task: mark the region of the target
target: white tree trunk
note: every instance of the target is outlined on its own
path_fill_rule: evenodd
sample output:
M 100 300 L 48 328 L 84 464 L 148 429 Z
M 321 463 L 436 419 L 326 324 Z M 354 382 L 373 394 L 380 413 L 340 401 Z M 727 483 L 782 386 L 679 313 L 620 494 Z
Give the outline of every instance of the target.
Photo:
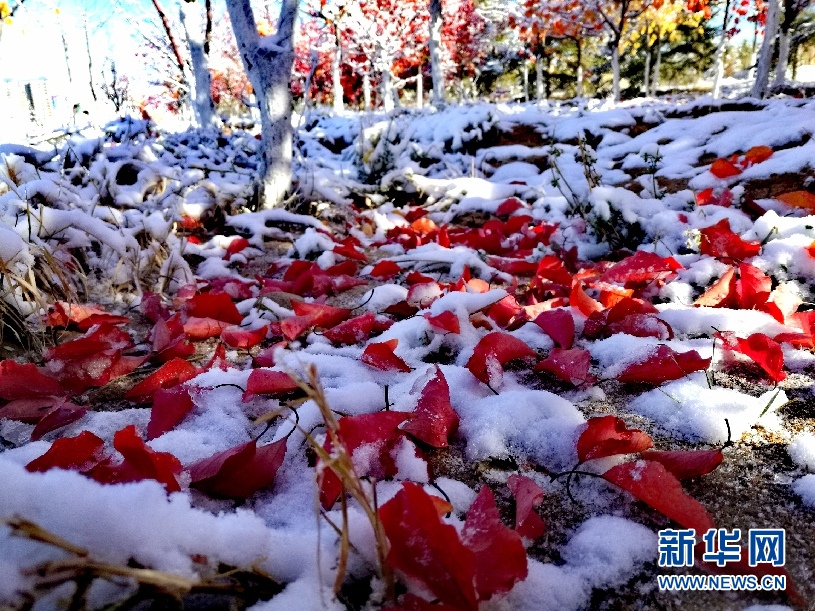
M 394 110 L 394 92 L 392 80 L 392 76 L 389 69 L 382 70 L 381 85 L 382 108 L 387 112 Z
M 789 31 L 782 31 L 779 34 L 779 54 L 776 67 L 775 82 L 775 86 L 780 87 L 784 85 L 786 78 L 786 71 L 788 63 L 790 46 L 790 40 Z
M 370 74 L 367 70 L 363 76 L 363 100 L 364 110 L 369 111 L 372 107 L 372 96 Z
M 621 100 L 620 85 L 620 72 L 619 49 L 619 43 L 615 42 L 611 50 L 612 56 L 613 88 L 613 101 L 618 102 Z
M 577 51 L 576 81 L 576 96 L 580 99 L 583 95 L 583 82 L 584 78 L 582 64 L 582 44 L 580 39 L 576 39 Z
M 715 100 L 719 98 L 721 89 L 721 82 L 724 75 L 724 53 L 726 44 L 729 18 L 730 0 L 727 0 L 724 6 L 723 21 L 722 28 L 714 57 L 714 78 L 712 90 L 712 96 Z
M 335 23 L 335 43 L 334 56 L 332 62 L 332 82 L 333 104 L 333 108 L 335 112 L 342 112 L 344 109 L 342 80 L 341 75 L 341 56 L 342 52 L 341 45 L 341 41 L 337 31 L 337 27 Z
M 529 103 L 529 70 L 528 63 L 524 60 L 522 65 L 522 69 L 524 101 Z
M 442 50 L 441 32 L 443 23 L 442 8 L 441 0 L 430 0 L 429 8 L 430 16 L 430 32 L 429 45 L 431 69 L 431 74 L 433 85 L 432 104 L 437 107 L 445 103 L 445 77 L 442 62 Z
M 767 18 L 765 28 L 765 33 L 760 52 L 756 72 L 756 79 L 751 94 L 753 97 L 761 99 L 766 95 L 768 86 L 774 44 L 778 29 L 780 6 L 780 0 L 768 0 L 768 7 Z
M 661 61 L 662 50 L 661 45 L 661 38 L 658 38 L 656 42 L 657 48 L 657 54 L 653 72 L 652 83 L 652 89 L 651 96 L 656 98 L 657 93 L 660 75 Z
M 423 67 L 419 66 L 419 72 L 416 78 L 416 104 L 418 109 L 423 108 L 423 87 L 422 68 Z
M 201 4 L 194 1 L 183 0 L 180 4 L 180 16 L 185 32 L 189 48 L 192 68 L 192 82 L 190 86 L 193 110 L 196 122 L 199 127 L 207 128 L 216 126 L 216 119 L 211 94 L 211 79 L 208 64 L 208 60 L 204 47 L 205 40 L 204 27 L 204 17 Z
M 540 103 L 544 98 L 543 68 L 543 58 L 540 54 L 536 58 L 536 100 Z
M 282 0 L 276 35 L 260 40 L 250 0 L 229 0 L 227 6 L 234 33 L 243 62 L 254 89 L 260 111 L 262 129 L 259 194 L 261 205 L 266 208 L 281 206 L 292 187 L 292 144 L 293 138 L 290 81 L 294 55 L 294 27 L 297 16 L 299 0 Z
M 644 94 L 647 98 L 650 92 L 650 83 L 651 61 L 651 52 L 650 48 L 646 44 L 645 51 L 644 83 Z

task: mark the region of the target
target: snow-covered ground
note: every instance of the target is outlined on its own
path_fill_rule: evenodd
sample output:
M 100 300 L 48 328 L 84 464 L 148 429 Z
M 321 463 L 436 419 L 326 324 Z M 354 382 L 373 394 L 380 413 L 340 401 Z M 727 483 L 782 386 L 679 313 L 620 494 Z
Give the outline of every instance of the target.
M 813 595 L 809 571 L 815 559 L 803 528 L 815 503 L 815 427 L 790 413 L 791 400 L 812 401 L 815 241 L 813 178 L 815 101 L 790 99 L 723 101 L 702 98 L 680 106 L 668 101 L 456 106 L 437 111 L 298 116 L 297 176 L 316 216 L 279 210 L 248 212 L 257 140 L 244 132 L 156 134 L 146 122 L 116 124 L 116 137 L 74 138 L 57 152 L 0 146 L 0 247 L 7 311 L 67 332 L 33 334 L 58 341 L 41 355 L 12 348 L 0 371 L 1 518 L 28 520 L 83 551 L 18 537 L 21 525 L 0 527 L 0 602 L 16 605 L 35 592 L 39 608 L 53 608 L 73 594 L 76 574 L 44 565 L 72 557 L 120 567 L 133 564 L 206 584 L 226 566 L 268 575 L 283 589 L 253 609 L 347 608 L 349 592 L 369 583 L 360 604 L 387 605 L 387 573 L 378 563 L 374 530 L 360 500 L 333 501 L 326 460 L 342 457 L 335 445 L 345 442 L 364 493 L 379 507 L 418 513 L 420 495 L 406 481 L 437 498 L 436 536 L 416 525 L 416 543 L 383 517 L 391 548 L 427 554 L 424 573 L 394 551 L 388 562 L 407 591 L 426 600 L 454 601 L 447 584 L 456 573 L 422 537 L 449 536 L 468 554 L 508 554 L 515 532 L 486 522 L 484 486 L 493 490 L 506 518 L 523 500 L 507 477 L 521 472 L 545 500 L 539 511 L 553 536 L 527 544 L 521 568 L 490 587 L 465 572 L 462 599 L 489 609 L 582 609 L 596 604 L 598 592 L 642 588 L 641 609 L 660 598 L 655 583 L 636 583 L 637 575 L 655 575 L 658 529 L 672 524 L 746 528 L 717 505 L 701 506 L 647 450 L 708 451 L 737 463 L 745 448 L 789 443 L 788 484 L 788 571 L 803 595 Z M 92 607 L 135 595 L 141 573 L 115 577 L 103 569 L 87 595 Z M 35 300 L 37 292 L 64 300 L 81 274 L 91 289 L 86 301 L 127 319 Z M 340 428 L 333 430 L 318 397 L 300 395 L 285 373 L 305 378 L 313 364 Z M 605 435 L 621 442 L 613 452 L 591 438 L 602 414 L 622 417 Z M 548 513 L 554 504 L 569 509 L 572 496 L 580 506 L 568 520 Z M 340 563 L 341 525 L 348 524 L 349 564 Z M 656 500 L 636 482 L 657 471 Z M 701 491 L 710 476 L 696 471 L 686 490 Z M 649 442 L 632 446 L 630 428 L 644 428 Z M 575 467 L 605 477 L 554 477 Z M 747 593 L 737 599 L 741 609 L 764 600 Z M 759 527 L 777 527 L 770 506 L 765 516 Z M 343 599 L 331 590 L 344 570 Z

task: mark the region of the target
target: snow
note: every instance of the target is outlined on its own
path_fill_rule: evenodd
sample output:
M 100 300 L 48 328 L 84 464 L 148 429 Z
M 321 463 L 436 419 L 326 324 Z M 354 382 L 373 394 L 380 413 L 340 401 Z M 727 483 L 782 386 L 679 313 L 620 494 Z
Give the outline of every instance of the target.
M 804 140 L 815 121 L 813 102 L 775 99 L 754 111 L 717 110 L 699 117 L 670 115 L 676 106 L 658 100 L 619 106 L 597 101 L 574 104 L 466 104 L 422 113 L 306 115 L 298 136 L 307 154 L 294 165 L 304 191 L 319 195 L 321 215 L 309 216 L 280 209 L 249 212 L 249 185 L 259 142 L 237 129 L 219 142 L 202 131 L 148 138 L 144 125 L 134 141 L 107 147 L 100 136 L 71 140 L 72 155 L 88 160 L 76 170 L 58 165 L 68 149 L 50 154 L 0 145 L 0 262 L 23 278 L 39 278 L 42 251 L 65 263 L 81 250 L 83 273 L 109 291 L 105 308 L 126 313 L 147 290 L 162 292 L 168 305 L 181 287 L 205 280 L 262 276 L 272 261 L 284 267 L 296 260 L 314 261 L 325 271 L 347 259 L 333 249 L 349 234 L 371 258 L 357 276 L 369 281 L 371 266 L 384 257 L 401 265 L 402 274 L 347 295 L 305 295 L 307 302 L 335 304 L 377 314 L 408 298 L 404 274 L 418 269 L 447 286 L 467 272 L 489 284 L 486 292 L 431 287 L 438 300 L 372 336 L 368 343 L 398 340 L 395 352 L 413 371 L 382 371 L 361 362 L 365 342 L 336 347 L 318 329 L 277 350 L 275 371 L 303 372 L 315 365 L 329 404 L 338 416 L 372 414 L 386 408 L 412 413 L 431 363 L 439 363 L 461 423 L 450 454 L 463 450 L 465 463 L 511 460 L 544 486 L 548 499 L 565 496 L 563 481 L 547 477 L 577 465 L 576 442 L 591 414 L 626 413 L 658 440 L 722 445 L 726 440 L 765 443 L 767 433 L 790 439 L 782 409 L 793 386 L 734 388 L 718 377 L 728 366 L 711 337 L 716 330 L 748 335 L 801 332 L 764 311 L 692 306 L 695 299 L 731 265 L 699 253 L 699 231 L 725 218 L 743 239 L 763 242 L 760 253 L 746 261 L 773 277 L 773 284 L 811 305 L 815 260 L 807 251 L 815 238 L 815 216 L 773 200 L 764 214 L 750 215 L 739 207 L 746 182 L 804 170 L 815 149 L 812 140 L 784 150 L 777 147 Z M 132 424 L 144 432 L 151 409 L 122 402 L 116 410 L 92 409 L 78 421 L 29 444 L 33 425 L 1 418 L 0 520 L 22 515 L 90 552 L 93 559 L 125 565 L 131 559 L 152 568 L 194 578 L 202 572 L 191 557 L 207 557 L 208 566 L 260 567 L 285 585 L 282 592 L 254 609 L 343 608 L 332 594 L 338 537 L 315 512 L 315 473 L 306 453 L 307 435 L 324 439 L 323 417 L 312 399 L 299 404 L 262 396 L 243 402 L 253 352 L 232 350 L 226 370 L 210 369 L 188 382 L 195 407 L 172 429 L 147 444 L 155 451 L 173 453 L 184 467 L 255 438 L 262 445 L 287 438 L 287 455 L 272 487 L 257 493 L 239 506 L 189 490 L 188 474 L 182 475 L 182 492 L 169 495 L 153 481 L 106 486 L 73 472 L 28 473 L 23 466 L 46 452 L 54 440 L 90 430 L 110 445 L 116 431 Z M 411 225 L 390 195 L 398 191 L 418 202 L 436 224 L 460 229 L 515 195 L 528 207 L 518 213 L 559 226 L 550 241 L 517 253 L 503 241 L 505 260 L 514 253 L 531 263 L 575 246 L 582 259 L 625 254 L 598 232 L 603 223 L 638 223 L 646 236 L 639 249 L 675 258 L 683 267 L 675 276 L 635 290 L 674 331 L 670 340 L 619 333 L 593 340 L 581 336 L 585 318 L 572 306 L 578 332 L 575 347 L 589 351 L 598 386 L 549 392 L 554 382 L 522 365 L 507 366 L 493 392 L 466 368 L 477 342 L 492 329 L 505 331 L 545 357 L 555 343 L 533 323 L 502 328 L 485 315 L 491 305 L 529 289 L 527 279 L 495 269 L 488 253 L 454 242 L 449 249 L 432 240 L 414 247 L 389 238 L 387 232 Z M 483 606 L 487 609 L 583 609 L 590 605 L 594 590 L 620 588 L 656 557 L 655 530 L 626 519 L 628 505 L 609 503 L 606 483 L 581 481 L 575 497 L 587 506 L 586 518 L 562 544 L 542 542 L 551 564 L 530 558 L 528 579 Z M 406 482 L 436 483 L 454 506 L 450 521 L 459 528 L 479 486 L 436 472 L 428 450 L 403 437 L 391 454 L 398 472 L 392 480 L 366 484 L 382 505 Z M 710 369 L 655 387 L 625 386 L 617 403 L 617 377 L 627 365 L 646 361 L 660 345 L 714 359 Z M 14 601 L 29 579 L 20 570 L 61 556 L 55 549 L 13 537 L 7 526 L 0 527 L 0 602 Z M 815 505 L 815 464 L 815 434 L 798 433 L 786 449 L 802 475 L 791 487 L 807 506 Z M 349 502 L 353 574 L 363 579 L 374 572 L 373 533 L 360 507 Z M 778 148 L 772 157 L 731 179 L 717 179 L 699 159 L 743 153 L 757 144 Z M 251 297 L 235 301 L 247 330 L 294 315 L 252 284 Z M 510 145 L 473 149 L 479 138 L 496 127 L 529 126 L 553 146 Z M 736 206 L 695 206 L 700 189 L 732 187 Z M 810 351 L 784 344 L 785 369 L 806 374 L 815 358 Z M 461 333 L 439 333 L 424 318 L 448 312 L 457 315 Z M 590 183 L 577 139 L 591 136 L 598 186 Z M 361 446 L 352 457 L 359 472 L 369 467 L 381 448 L 377 443 Z M 225 261 L 226 247 L 240 236 L 249 239 L 251 247 Z M 364 184 L 366 171 L 390 155 L 378 184 Z M 115 174 L 129 165 L 136 171 L 132 184 L 116 184 Z M 368 197 L 373 208 L 357 211 L 347 205 L 352 195 Z M 352 144 L 336 154 L 319 143 L 324 137 Z M 278 409 L 282 412 L 268 430 L 253 419 Z M 274 257 L 268 241 L 291 245 L 285 256 Z M 491 467 L 488 479 L 503 486 L 508 473 Z M 642 173 L 652 155 L 661 156 L 654 176 Z M 216 226 L 216 231 L 183 228 L 193 220 Z M 625 459 L 616 456 L 586 468 L 598 470 Z M 369 158 L 361 154 L 363 141 L 379 142 Z M 662 193 L 666 179 L 681 181 L 674 192 Z M 20 298 L 24 289 L 3 284 L 11 298 Z M 651 128 L 632 137 L 628 130 L 645 122 Z M 544 294 L 522 304 L 546 307 Z M 196 354 L 205 362 L 215 340 Z M 326 514 L 338 524 L 342 518 L 336 508 Z M 86 365 L 92 371 L 105 365 L 97 358 Z M 577 205 L 585 208 L 582 219 L 570 214 Z M 133 330 L 136 343 L 148 340 L 140 330 Z M 644 190 L 629 188 L 635 174 Z M 45 366 L 51 373 L 63 365 L 53 361 Z
M 803 469 L 815 472 L 815 434 L 809 433 L 801 433 L 795 437 L 788 447 L 787 450 L 794 463 Z

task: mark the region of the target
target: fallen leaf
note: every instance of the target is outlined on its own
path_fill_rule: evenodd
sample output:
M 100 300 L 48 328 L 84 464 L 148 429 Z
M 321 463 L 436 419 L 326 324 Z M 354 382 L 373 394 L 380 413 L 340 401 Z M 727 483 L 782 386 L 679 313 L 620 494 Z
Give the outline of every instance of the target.
M 189 469 L 191 481 L 190 486 L 216 498 L 245 499 L 257 492 L 270 487 L 274 481 L 276 474 L 283 462 L 287 450 L 286 437 L 271 444 L 260 446 L 254 440 L 215 454 L 192 465 Z
M 577 442 L 577 451 L 579 463 L 594 459 L 621 454 L 628 454 L 641 452 L 653 446 L 653 440 L 649 435 L 638 429 L 629 429 L 623 420 L 612 415 L 590 418 L 587 423 L 587 427 L 581 434 Z
M 545 524 L 543 519 L 533 510 L 542 504 L 544 493 L 540 486 L 528 477 L 514 473 L 507 479 L 507 484 L 515 500 L 516 505 L 515 516 L 515 529 L 518 534 L 525 539 L 536 540 L 545 533 Z

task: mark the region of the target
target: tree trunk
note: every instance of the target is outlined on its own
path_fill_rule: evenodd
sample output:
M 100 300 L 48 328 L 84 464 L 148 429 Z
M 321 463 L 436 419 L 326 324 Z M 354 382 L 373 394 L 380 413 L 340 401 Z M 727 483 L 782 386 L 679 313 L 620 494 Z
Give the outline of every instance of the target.
M 389 69 L 385 69 L 382 72 L 381 85 L 382 108 L 388 113 L 394 109 L 394 93 L 393 89 L 392 76 Z
M 61 34 L 62 43 L 64 52 L 66 65 L 67 73 L 69 84 L 73 84 L 72 74 L 70 65 L 69 56 L 69 51 L 67 42 L 65 36 L 64 31 L 62 31 Z
M 790 38 L 789 31 L 782 29 L 779 35 L 779 47 L 775 78 L 775 87 L 781 87 L 784 85 L 786 78 L 786 71 L 788 63 L 790 46 Z
M 371 98 L 372 97 L 371 86 L 370 74 L 367 69 L 363 76 L 363 100 L 364 110 L 370 111 L 372 107 L 372 103 Z
M 429 8 L 430 16 L 430 32 L 429 45 L 431 69 L 431 74 L 433 86 L 432 102 L 434 106 L 439 106 L 445 104 L 445 78 L 443 69 L 441 47 L 442 49 L 441 32 L 443 23 L 442 8 L 441 0 L 430 0 Z
M 756 72 L 756 79 L 751 93 L 752 97 L 761 99 L 766 95 L 769 81 L 769 76 L 776 35 L 778 30 L 778 26 L 780 7 L 780 0 L 768 0 L 768 6 L 767 19 L 765 27 L 765 33 L 760 52 Z
M 724 75 L 724 54 L 727 37 L 730 4 L 730 0 L 726 0 L 724 7 L 723 20 L 722 28 L 714 57 L 714 78 L 712 90 L 712 97 L 717 100 L 720 95 L 721 85 L 721 81 Z
M 528 103 L 529 101 L 529 70 L 528 63 L 525 59 L 522 64 L 522 75 L 523 85 L 524 101 Z
M 615 39 L 611 51 L 612 58 L 611 58 L 613 77 L 613 100 L 618 103 L 621 99 L 620 82 L 620 72 L 619 49 L 619 40 Z
M 583 95 L 583 79 L 582 56 L 582 44 L 581 39 L 577 38 L 575 39 L 576 45 L 576 56 L 577 62 L 576 69 L 576 96 L 580 99 Z
M 651 50 L 647 44 L 645 46 L 645 56 L 644 79 L 644 94 L 647 98 L 650 92 L 650 84 L 651 62 Z
M 661 61 L 662 50 L 661 43 L 661 37 L 658 37 L 656 42 L 657 52 L 656 59 L 653 72 L 652 83 L 652 89 L 651 96 L 656 98 L 657 93 L 660 75 Z
M 422 68 L 423 67 L 419 66 L 419 71 L 416 78 L 416 104 L 418 109 L 423 108 L 423 87 Z
M 544 98 L 543 70 L 543 57 L 541 53 L 536 56 L 536 100 L 540 103 Z
M 192 80 L 190 84 L 191 98 L 195 119 L 198 126 L 204 128 L 213 127 L 217 124 L 211 94 L 211 79 L 208 64 L 208 60 L 205 50 L 205 29 L 203 21 L 203 15 L 199 2 L 185 0 L 180 3 L 180 18 L 185 31 L 190 53 L 192 68 Z
M 333 102 L 333 108 L 335 112 L 340 112 L 344 111 L 343 90 L 341 72 L 341 56 L 342 54 L 341 41 L 337 24 L 334 24 L 335 45 L 334 56 L 332 62 L 332 80 Z
M 258 192 L 261 206 L 271 208 L 281 206 L 292 186 L 292 150 L 293 138 L 290 81 L 294 57 L 294 28 L 298 10 L 299 0 L 282 0 L 276 34 L 260 40 L 250 0 L 231 0 L 227 4 L 230 19 L 241 56 L 256 95 L 261 116 L 262 136 Z

